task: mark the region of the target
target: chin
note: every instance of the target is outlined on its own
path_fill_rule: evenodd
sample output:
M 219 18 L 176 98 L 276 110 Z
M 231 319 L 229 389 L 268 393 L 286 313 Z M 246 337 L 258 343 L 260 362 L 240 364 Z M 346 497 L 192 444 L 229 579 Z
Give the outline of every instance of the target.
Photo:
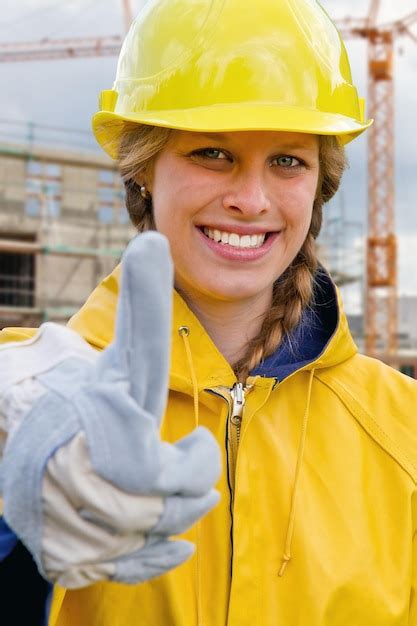
M 214 284 L 199 285 L 199 292 L 213 299 L 225 302 L 235 302 L 255 298 L 270 287 L 272 290 L 272 284 L 263 286 L 258 283 L 254 285 L 251 285 L 246 282 L 235 281 L 233 285 L 227 284 L 221 284 L 221 280 Z

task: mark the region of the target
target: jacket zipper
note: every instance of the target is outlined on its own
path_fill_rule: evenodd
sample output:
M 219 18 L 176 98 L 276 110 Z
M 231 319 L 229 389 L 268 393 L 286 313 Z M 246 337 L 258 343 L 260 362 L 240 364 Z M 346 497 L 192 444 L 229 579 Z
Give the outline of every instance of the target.
M 227 476 L 230 495 L 230 512 L 231 520 L 230 535 L 231 549 L 230 576 L 233 577 L 233 555 L 234 549 L 233 534 L 234 518 L 233 520 L 235 481 L 236 467 L 238 448 L 240 441 L 241 431 L 246 395 L 253 388 L 254 384 L 249 384 L 245 386 L 237 381 L 231 388 L 223 386 L 207 389 L 206 391 L 221 398 L 227 402 L 228 406 L 228 410 L 226 434 L 226 440 Z
M 240 433 L 241 423 L 243 415 L 243 411 L 245 403 L 245 394 L 246 390 L 242 383 L 236 383 L 231 390 L 231 396 L 233 403 L 231 417 L 230 416 L 231 423 L 235 426 L 237 441 L 238 445 L 240 441 Z
M 239 382 L 234 384 L 230 391 L 230 395 L 232 403 L 229 413 L 229 425 L 228 429 L 229 433 L 228 442 L 228 456 L 230 456 L 229 473 L 232 502 L 234 501 L 235 481 L 237 459 L 238 449 L 240 441 L 241 429 L 246 398 L 245 399 L 246 389 L 241 382 Z
M 241 382 L 236 382 L 231 388 L 221 386 L 205 390 L 224 399 L 228 404 L 227 428 L 226 445 L 229 485 L 232 504 L 233 506 L 236 467 L 238 448 L 240 441 L 243 416 L 247 393 L 253 389 L 253 383 L 245 386 Z

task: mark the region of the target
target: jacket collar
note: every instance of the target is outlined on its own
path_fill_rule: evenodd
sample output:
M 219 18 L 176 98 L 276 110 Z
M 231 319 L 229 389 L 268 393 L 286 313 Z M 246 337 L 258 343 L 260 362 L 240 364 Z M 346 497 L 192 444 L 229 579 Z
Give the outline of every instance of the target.
M 301 321 L 288 338 L 284 340 L 280 347 L 259 366 L 251 374 L 275 378 L 281 381 L 296 371 L 302 368 L 309 369 L 314 365 L 315 369 L 331 366 L 346 360 L 355 354 L 357 350 L 350 333 L 339 292 L 329 275 L 321 266 L 315 275 L 315 282 L 313 304 L 304 311 Z
M 331 367 L 352 357 L 357 351 L 349 330 L 338 290 L 325 270 L 320 268 L 316 276 L 315 294 L 313 306 L 305 311 L 300 323 L 291 335 L 290 340 L 284 341 L 282 345 L 259 366 L 252 371 L 251 375 L 282 380 L 300 369 L 319 369 Z M 214 344 L 201 324 L 178 293 L 174 290 L 173 299 L 171 368 L 170 385 L 171 389 L 192 394 L 189 371 L 183 341 L 179 329 L 184 326 L 189 329 L 188 340 L 192 355 L 199 391 L 221 385 L 232 386 L 236 380 L 233 370 Z M 119 288 L 120 264 L 93 292 L 78 313 L 70 319 L 69 326 L 78 332 L 92 345 L 100 349 L 104 348 L 113 340 L 115 313 Z

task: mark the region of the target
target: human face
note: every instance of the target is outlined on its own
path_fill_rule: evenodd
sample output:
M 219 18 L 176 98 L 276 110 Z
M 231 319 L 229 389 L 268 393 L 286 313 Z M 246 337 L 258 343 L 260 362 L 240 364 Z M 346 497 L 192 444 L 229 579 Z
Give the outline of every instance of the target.
M 319 173 L 319 145 L 317 136 L 307 134 L 271 131 L 248 131 L 213 133 L 174 131 L 167 145 L 156 158 L 152 178 L 148 183 L 153 199 L 154 218 L 157 230 L 168 238 L 175 267 L 175 285 L 182 293 L 195 300 L 240 301 L 258 299 L 271 299 L 273 284 L 291 263 L 299 251 L 309 230 Z

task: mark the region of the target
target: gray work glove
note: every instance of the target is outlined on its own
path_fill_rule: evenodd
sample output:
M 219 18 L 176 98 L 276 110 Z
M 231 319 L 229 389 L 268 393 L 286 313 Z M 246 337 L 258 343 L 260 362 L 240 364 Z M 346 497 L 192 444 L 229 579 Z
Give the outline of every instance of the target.
M 96 352 L 73 331 L 53 324 L 45 324 L 34 338 L 24 342 L 0 345 L 0 427 L 7 435 L 1 472 L 5 519 L 33 555 L 40 571 L 47 579 L 69 588 L 81 587 L 101 579 L 135 583 L 158 576 L 189 558 L 195 548 L 191 543 L 168 538 L 189 528 L 218 502 L 218 494 L 213 488 L 220 474 L 220 454 L 216 441 L 209 431 L 201 426 L 175 444 L 160 441 L 159 428 L 167 400 L 171 327 L 172 287 L 172 267 L 167 240 L 155 231 L 136 236 L 124 254 L 114 342 L 101 353 Z

